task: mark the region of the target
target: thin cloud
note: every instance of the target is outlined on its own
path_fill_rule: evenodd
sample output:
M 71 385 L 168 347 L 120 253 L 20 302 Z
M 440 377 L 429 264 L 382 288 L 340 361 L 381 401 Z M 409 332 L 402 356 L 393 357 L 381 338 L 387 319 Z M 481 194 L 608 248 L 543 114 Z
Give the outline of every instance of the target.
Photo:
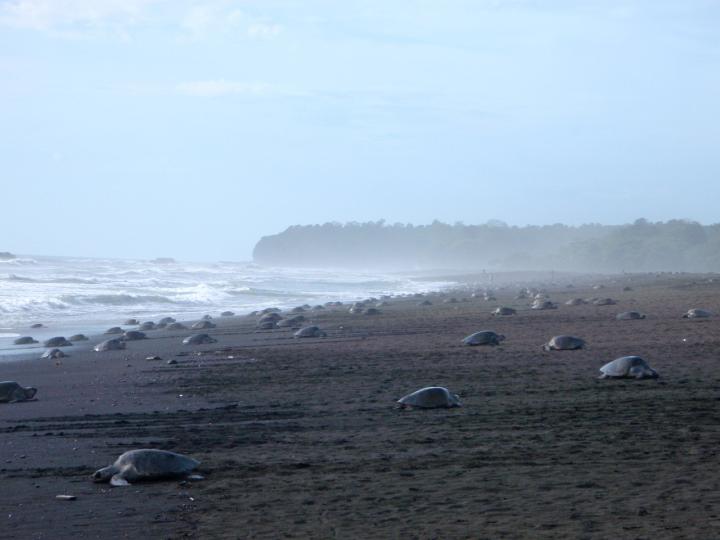
M 263 96 L 284 94 L 288 94 L 277 87 L 268 83 L 254 82 L 249 82 L 227 81 L 223 79 L 217 80 L 193 81 L 179 83 L 176 87 L 176 91 L 183 95 L 195 97 L 216 97 L 236 95 L 253 96 Z
M 283 30 L 283 26 L 278 24 L 255 23 L 255 24 L 250 25 L 247 32 L 249 37 L 253 39 L 272 39 L 278 37 Z
M 159 0 L 11 0 L 0 5 L 0 25 L 18 28 L 37 30 L 63 30 L 84 29 L 91 30 L 108 27 L 116 28 L 122 26 L 135 24 L 142 19 L 147 8 Z

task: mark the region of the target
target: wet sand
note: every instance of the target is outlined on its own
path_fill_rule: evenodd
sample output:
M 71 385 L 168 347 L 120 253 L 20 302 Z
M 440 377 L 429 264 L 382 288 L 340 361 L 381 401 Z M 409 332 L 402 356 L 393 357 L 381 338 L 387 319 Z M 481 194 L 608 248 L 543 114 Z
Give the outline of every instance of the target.
M 217 344 L 191 347 L 179 344 L 186 332 L 150 331 L 148 340 L 128 343 L 128 350 L 97 354 L 87 347 L 67 347 L 69 357 L 59 361 L 31 359 L 0 364 L 0 378 L 38 387 L 37 401 L 0 405 L 0 538 L 702 538 L 720 538 L 720 357 L 720 318 L 693 321 L 679 318 L 689 307 L 720 311 L 720 284 L 699 276 L 621 278 L 602 289 L 557 287 L 548 294 L 558 303 L 572 297 L 613 296 L 619 305 L 567 307 L 535 313 L 524 300 L 514 300 L 515 288 L 497 292 L 497 303 L 477 299 L 450 305 L 435 297 L 433 306 L 417 307 L 417 300 L 394 300 L 377 316 L 350 315 L 345 309 L 312 314 L 311 319 L 329 333 L 325 339 L 294 340 L 290 329 L 256 332 L 254 317 L 215 318 Z M 179 451 L 201 460 L 202 483 L 158 482 L 115 488 L 90 482 L 89 475 L 125 451 L 141 446 Z M 428 385 L 442 385 L 459 394 L 464 407 L 450 410 L 396 410 L 393 400 Z M 597 380 L 598 368 L 615 357 L 640 354 L 662 375 L 658 380 Z M 586 351 L 543 352 L 540 345 L 557 334 L 574 334 L 589 342 Z M 485 328 L 508 336 L 499 347 L 462 347 L 462 337 Z M 495 319 L 488 314 L 498 304 L 519 308 L 517 316 Z M 614 315 L 631 309 L 647 313 L 645 321 L 615 321 Z M 56 500 L 58 494 L 76 495 L 77 501 Z M 163 361 L 144 359 L 158 353 Z

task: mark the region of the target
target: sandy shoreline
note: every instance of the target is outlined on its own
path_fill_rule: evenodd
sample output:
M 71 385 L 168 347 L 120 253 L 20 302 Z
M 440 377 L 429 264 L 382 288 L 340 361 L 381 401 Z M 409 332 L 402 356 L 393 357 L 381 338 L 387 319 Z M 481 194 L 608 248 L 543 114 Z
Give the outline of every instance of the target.
M 691 306 L 720 310 L 720 285 L 699 277 L 632 278 L 632 291 L 621 290 L 628 282 L 619 280 L 596 292 L 585 285 L 548 291 L 553 300 L 604 295 L 620 300 L 617 306 L 579 306 L 535 313 L 509 289 L 498 292 L 498 302 L 472 301 L 445 305 L 439 295 L 432 306 L 419 308 L 416 300 L 395 300 L 377 317 L 352 316 L 345 310 L 313 314 L 311 319 L 329 333 L 327 339 L 292 340 L 290 330 L 254 331 L 255 318 L 215 318 L 217 344 L 189 348 L 179 343 L 188 332 L 150 331 L 148 340 L 129 343 L 127 350 L 100 354 L 74 345 L 60 362 L 35 359 L 0 363 L 0 378 L 38 387 L 38 401 L 0 406 L 2 536 L 38 538 L 154 538 L 403 537 L 436 538 L 711 538 L 720 534 L 720 494 L 713 471 L 718 465 L 720 319 L 688 321 L 678 317 Z M 114 489 L 89 482 L 88 475 L 124 451 L 138 446 L 175 450 L 200 459 L 205 481 L 198 483 L 165 482 Z M 460 394 L 464 407 L 449 411 L 396 411 L 392 401 L 418 387 L 440 384 Z M 656 381 L 597 381 L 598 368 L 604 363 L 626 353 L 643 355 L 663 377 Z M 541 343 L 561 332 L 586 338 L 588 350 L 553 353 L 540 351 Z M 480 329 L 492 329 L 508 336 L 501 347 L 460 347 L 460 338 Z M 494 319 L 488 314 L 498 303 L 522 309 L 514 318 Z M 614 321 L 614 314 L 631 309 L 646 312 L 646 321 Z M 57 501 L 57 494 L 76 494 L 77 501 Z M 144 360 L 157 353 L 163 361 Z

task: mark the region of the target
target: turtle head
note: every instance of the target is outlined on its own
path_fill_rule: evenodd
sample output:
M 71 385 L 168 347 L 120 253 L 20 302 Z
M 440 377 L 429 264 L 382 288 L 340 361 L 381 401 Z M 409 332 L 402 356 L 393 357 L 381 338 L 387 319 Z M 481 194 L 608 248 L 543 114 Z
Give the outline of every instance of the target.
M 37 391 L 37 389 L 33 387 L 25 387 L 24 389 L 26 397 L 27 400 L 33 399 Z
M 117 471 L 116 467 L 112 466 L 107 466 L 109 467 L 102 468 L 96 471 L 92 476 L 93 482 L 109 482 L 111 478 Z

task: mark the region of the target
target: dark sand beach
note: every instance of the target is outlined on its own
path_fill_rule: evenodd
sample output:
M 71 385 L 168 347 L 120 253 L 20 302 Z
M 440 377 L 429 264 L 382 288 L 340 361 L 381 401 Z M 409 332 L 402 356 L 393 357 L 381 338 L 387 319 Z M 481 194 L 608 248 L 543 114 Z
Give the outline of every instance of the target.
M 617 306 L 561 306 L 556 310 L 530 311 L 526 300 L 515 300 L 516 288 L 497 291 L 497 303 L 475 299 L 450 305 L 433 296 L 433 306 L 417 307 L 417 299 L 393 300 L 376 316 L 350 315 L 346 307 L 310 315 L 311 320 L 329 333 L 327 338 L 294 340 L 290 329 L 257 332 L 252 317 L 216 318 L 214 345 L 184 346 L 179 341 L 191 332 L 150 331 L 148 340 L 128 343 L 128 350 L 95 354 L 88 345 L 67 347 L 69 357 L 58 361 L 35 358 L 0 363 L 0 378 L 38 387 L 37 401 L 0 405 L 0 538 L 552 538 L 705 539 L 720 537 L 720 319 L 686 320 L 680 316 L 691 307 L 720 311 L 720 284 L 701 276 L 622 277 L 599 290 L 561 285 L 547 291 L 553 301 L 600 296 L 618 299 Z M 200 459 L 204 481 L 143 483 L 121 488 L 90 482 L 89 475 L 127 450 L 144 447 L 176 451 Z M 395 399 L 429 385 L 441 385 L 460 395 L 463 408 L 446 410 L 396 410 Z M 623 355 L 640 355 L 662 375 L 658 380 L 597 380 L 599 366 Z M 589 343 L 584 351 L 543 352 L 540 346 L 558 333 L 576 335 Z M 499 347 L 462 347 L 461 338 L 487 328 L 508 337 Z M 499 304 L 518 308 L 518 315 L 495 319 L 489 313 Z M 632 309 L 648 314 L 645 320 L 615 321 L 615 314 Z M 55 499 L 61 493 L 78 497 L 73 502 Z

